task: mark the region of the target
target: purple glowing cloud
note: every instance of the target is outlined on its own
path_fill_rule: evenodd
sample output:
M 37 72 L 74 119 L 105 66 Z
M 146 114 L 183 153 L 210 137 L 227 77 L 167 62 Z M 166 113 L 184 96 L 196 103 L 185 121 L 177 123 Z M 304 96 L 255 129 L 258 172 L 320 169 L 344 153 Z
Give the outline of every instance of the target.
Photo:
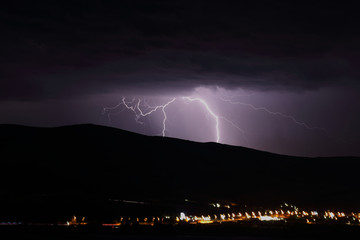
M 161 135 L 204 142 L 211 141 L 254 148 L 283 154 L 314 156 L 345 155 L 360 155 L 358 146 L 360 113 L 354 106 L 360 101 L 359 40 L 360 34 L 358 30 L 360 19 L 355 7 L 345 4 L 326 2 L 307 3 L 303 2 L 254 1 L 222 2 L 209 0 L 189 1 L 178 0 L 168 1 L 137 0 L 112 2 L 91 1 L 74 2 L 70 5 L 64 2 L 6 2 L 1 6 L 2 34 L 0 46 L 0 123 L 13 123 L 42 126 L 53 126 L 88 122 L 121 128 L 149 135 Z M 105 108 L 106 115 L 98 114 Z

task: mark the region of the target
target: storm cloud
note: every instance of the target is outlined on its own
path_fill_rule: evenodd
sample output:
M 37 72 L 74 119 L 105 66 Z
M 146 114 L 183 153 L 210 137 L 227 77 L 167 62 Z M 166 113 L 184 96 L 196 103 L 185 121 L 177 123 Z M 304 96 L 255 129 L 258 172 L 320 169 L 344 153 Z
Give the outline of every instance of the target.
M 360 17 L 353 1 L 283 1 L 261 0 L 257 1 L 179 0 L 133 0 L 111 1 L 79 0 L 63 1 L 8 1 L 0 4 L 0 123 L 11 123 L 45 127 L 84 123 L 91 123 L 110 126 L 148 135 L 160 135 L 196 141 L 215 141 L 214 120 L 202 103 L 185 101 L 184 96 L 201 98 L 219 118 L 220 143 L 241 146 L 284 154 L 307 156 L 338 156 L 349 155 L 360 156 L 358 140 L 360 136 L 358 104 L 360 100 L 360 46 Z M 164 112 L 160 110 L 138 122 L 134 113 L 120 104 L 123 98 L 134 107 L 141 100 L 143 112 L 174 99 L 178 99 L 166 108 L 167 124 L 164 130 Z M 104 109 L 112 109 L 106 115 Z
M 0 10 L 2 39 L 0 40 L 1 62 L 0 100 L 32 100 L 75 97 L 83 95 L 116 92 L 115 91 L 152 93 L 190 91 L 199 86 L 218 86 L 230 89 L 243 88 L 262 90 L 288 90 L 297 91 L 341 85 L 358 85 L 359 72 L 358 68 L 359 58 L 359 15 L 351 4 L 341 4 L 328 1 L 319 1 L 308 3 L 301 1 L 109 1 L 70 1 L 32 2 L 24 1 L 5 3 Z

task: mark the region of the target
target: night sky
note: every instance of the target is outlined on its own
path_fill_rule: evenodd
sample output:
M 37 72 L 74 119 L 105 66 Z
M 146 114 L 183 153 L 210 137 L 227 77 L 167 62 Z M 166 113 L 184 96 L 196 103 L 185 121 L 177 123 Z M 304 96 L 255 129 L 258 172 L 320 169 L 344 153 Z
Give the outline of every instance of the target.
M 217 141 L 215 114 L 218 121 L 220 143 L 242 146 L 283 154 L 303 156 L 360 156 L 360 107 L 360 18 L 359 11 L 354 2 L 346 1 L 224 1 L 196 0 L 89 1 L 8 1 L 0 5 L 0 123 L 11 123 L 45 127 L 84 123 L 91 123 L 115 127 L 148 135 L 161 135 L 166 111 L 166 136 L 204 142 Z M 123 98 L 128 107 L 134 107 L 140 101 L 139 108 L 145 113 L 176 98 L 165 108 L 160 108 L 149 115 L 140 117 L 121 103 Z M 206 103 L 209 109 L 200 101 L 190 101 L 184 97 L 200 99 Z

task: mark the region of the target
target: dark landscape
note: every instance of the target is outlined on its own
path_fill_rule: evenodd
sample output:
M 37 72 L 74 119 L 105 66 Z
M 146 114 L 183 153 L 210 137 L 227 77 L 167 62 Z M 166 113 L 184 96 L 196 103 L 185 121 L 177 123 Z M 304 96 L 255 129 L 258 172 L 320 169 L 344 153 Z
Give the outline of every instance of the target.
M 19 1 L 2 1 L 0 9 L 0 231 L 0 240 L 7 239 L 214 239 L 260 240 L 269 239 L 357 239 L 360 235 L 360 193 L 359 180 L 360 158 L 360 110 L 360 67 L 360 15 L 355 1 L 303 1 L 261 0 L 254 1 L 184 0 L 132 0 L 110 1 L 89 0 L 61 1 Z
M 20 222 L 23 229 L 31 228 L 31 224 L 55 224 L 68 221 L 74 216 L 86 216 L 87 226 L 77 226 L 94 232 L 101 224 L 112 223 L 121 216 L 131 217 L 146 216 L 178 216 L 180 212 L 197 214 L 220 213 L 225 208 L 215 209 L 211 203 L 219 203 L 236 211 L 264 210 L 278 207 L 285 202 L 293 203 L 303 209 L 332 210 L 340 210 L 348 212 L 357 212 L 360 208 L 360 193 L 357 181 L 357 170 L 360 166 L 360 159 L 355 157 L 309 158 L 279 155 L 245 148 L 213 143 L 200 143 L 163 137 L 150 137 L 112 128 L 88 124 L 50 128 L 39 128 L 5 124 L 0 126 L 1 151 L 2 155 L 1 170 L 0 222 Z M 194 233 L 194 229 L 209 233 L 208 229 L 215 233 L 222 229 L 230 229 L 233 234 L 235 229 L 240 229 L 229 223 L 221 228 L 212 226 L 192 228 L 184 227 L 162 227 L 160 232 L 178 233 L 182 230 Z M 129 233 L 147 233 L 147 227 L 138 227 L 137 230 L 125 230 Z M 241 229 L 251 229 L 255 222 L 250 222 L 241 225 Z M 1 229 L 7 229 L 20 226 L 8 226 Z M 286 226 L 278 223 L 277 228 Z M 358 226 L 352 226 L 354 232 Z

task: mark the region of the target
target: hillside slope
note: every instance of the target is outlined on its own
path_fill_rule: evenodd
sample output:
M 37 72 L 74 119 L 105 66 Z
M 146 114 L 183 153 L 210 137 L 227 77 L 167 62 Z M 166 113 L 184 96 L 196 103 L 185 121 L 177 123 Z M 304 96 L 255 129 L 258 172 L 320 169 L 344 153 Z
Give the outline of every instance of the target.
M 294 202 L 306 206 L 356 209 L 360 208 L 360 188 L 357 184 L 357 171 L 360 166 L 360 159 L 351 157 L 325 158 L 306 158 L 286 156 L 244 148 L 213 143 L 201 143 L 169 138 L 145 136 L 117 129 L 93 125 L 81 125 L 52 128 L 39 128 L 11 125 L 0 125 L 0 179 L 3 184 L 0 190 L 0 211 L 4 216 L 17 215 L 34 215 L 36 211 L 59 213 L 70 213 L 83 206 L 101 212 L 102 202 L 112 198 L 127 199 L 204 199 L 211 200 L 216 199 L 255 204 L 278 204 L 284 201 Z

